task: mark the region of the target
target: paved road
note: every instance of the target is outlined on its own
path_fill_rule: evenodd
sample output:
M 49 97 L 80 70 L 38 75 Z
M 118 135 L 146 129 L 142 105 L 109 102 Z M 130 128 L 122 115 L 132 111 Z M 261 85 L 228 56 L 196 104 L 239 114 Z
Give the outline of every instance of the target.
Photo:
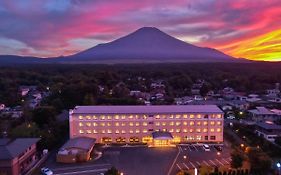
M 91 175 L 96 175 L 102 173 L 103 173 L 108 170 L 111 166 L 111 164 L 98 164 L 94 165 L 74 166 L 71 167 L 57 168 L 51 170 L 54 172 L 54 175 L 72 175 L 76 174 Z

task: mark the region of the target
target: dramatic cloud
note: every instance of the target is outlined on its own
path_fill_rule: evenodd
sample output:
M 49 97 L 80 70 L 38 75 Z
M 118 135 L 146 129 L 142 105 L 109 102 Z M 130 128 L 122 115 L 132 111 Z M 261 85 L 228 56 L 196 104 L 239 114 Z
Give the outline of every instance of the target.
M 26 0 L 22 1 L 12 0 L 1 0 L 0 5 L 0 54 L 32 55 L 33 56 L 48 57 L 73 54 L 80 51 L 94 46 L 99 43 L 108 42 L 144 26 L 155 26 L 167 33 L 187 42 L 201 46 L 213 47 L 236 57 L 244 57 L 250 59 L 280 61 L 281 56 L 278 56 L 280 46 L 277 42 L 281 40 L 278 31 L 281 27 L 281 0 L 261 0 L 257 1 L 247 0 L 174 0 L 173 2 L 161 0 L 144 0 L 140 1 L 124 0 L 117 1 L 107 0 Z M 255 43 L 257 41 L 265 41 L 259 44 Z

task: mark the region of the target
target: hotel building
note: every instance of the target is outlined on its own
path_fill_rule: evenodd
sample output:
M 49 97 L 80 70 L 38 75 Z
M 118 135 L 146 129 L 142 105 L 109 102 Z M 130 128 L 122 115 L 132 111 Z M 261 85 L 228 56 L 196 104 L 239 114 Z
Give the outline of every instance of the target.
M 223 113 L 216 105 L 168 105 L 164 106 L 159 106 L 78 106 L 69 111 L 70 138 L 83 137 L 88 137 L 95 138 L 97 143 L 147 143 L 150 145 L 167 145 L 179 143 L 186 143 L 199 142 L 203 143 L 212 142 L 214 143 L 223 142 Z

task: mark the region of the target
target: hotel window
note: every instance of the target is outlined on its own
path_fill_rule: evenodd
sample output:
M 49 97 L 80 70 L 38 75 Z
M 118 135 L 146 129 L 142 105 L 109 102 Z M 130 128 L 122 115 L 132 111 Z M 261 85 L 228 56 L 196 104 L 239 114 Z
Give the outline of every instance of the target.
M 105 130 L 102 130 L 102 134 L 105 134 Z
M 110 120 L 112 119 L 112 116 L 107 116 L 107 119 Z
M 144 128 L 143 133 L 147 133 L 147 130 L 145 129 Z
M 180 122 L 176 122 L 176 126 L 179 126 L 181 123 Z
M 187 129 L 184 129 L 183 132 L 186 133 L 187 131 Z
M 189 132 L 192 133 L 193 131 L 193 129 L 189 129 Z
M 166 119 L 168 117 L 166 115 L 162 115 L 162 119 Z
M 170 115 L 170 117 L 168 118 L 173 119 L 174 117 L 174 115 Z
M 166 122 L 162 122 L 162 126 L 166 126 Z
M 200 130 L 202 129 L 198 128 L 197 127 L 196 132 L 200 133 L 202 131 Z
M 129 117 L 129 119 L 133 119 L 133 115 L 129 115 L 128 119 Z
M 93 130 L 93 133 L 98 133 L 97 130 Z
M 114 118 L 118 120 L 119 119 L 119 115 L 115 115 L 115 117 Z
M 119 122 L 117 122 L 116 121 L 115 126 L 119 126 Z
M 194 116 L 192 113 L 190 116 L 191 119 L 195 117 Z
M 113 132 L 109 129 L 108 131 L 107 129 L 107 133 L 110 134 Z
M 216 140 L 216 136 L 210 136 L 210 140 Z
M 185 114 L 184 113 L 183 118 L 187 119 L 185 118 L 188 118 L 188 116 L 189 115 Z
M 183 122 L 183 125 L 187 125 L 187 122 Z
M 121 132 L 122 134 L 126 133 L 125 130 L 122 130 Z
M 119 130 L 116 130 L 115 133 L 118 134 L 120 133 Z
M 205 136 L 205 140 L 208 140 L 208 136 Z
M 166 129 L 161 129 L 165 132 L 168 130 Z
M 126 123 L 122 122 L 121 125 L 122 126 L 126 126 Z
M 105 116 L 103 115 L 99 118 L 101 118 L 101 120 L 105 120 Z
M 139 126 L 140 125 L 138 121 L 137 123 L 136 121 L 135 126 Z
M 207 132 L 208 130 L 209 129 L 205 128 L 204 127 L 203 132 Z
M 169 132 L 173 133 L 175 131 L 172 129 L 170 129 Z
M 82 134 L 85 132 L 83 130 L 79 130 L 79 133 Z
M 178 119 L 182 116 L 179 114 L 178 114 L 176 115 L 176 119 Z
M 173 126 L 174 124 L 174 122 L 170 122 L 170 126 Z
M 83 124 L 82 122 L 79 122 L 79 125 L 80 127 L 84 125 Z
M 223 115 L 219 114 L 218 113 L 217 118 L 222 118 L 222 116 Z
M 204 126 L 208 125 L 208 123 L 209 122 L 205 121 L 203 123 Z
M 204 115 L 204 119 L 208 119 L 208 115 Z
M 111 126 L 111 122 L 110 124 L 108 121 L 107 126 Z
M 87 134 L 91 134 L 93 132 L 91 130 L 87 130 Z
M 83 120 L 83 116 L 80 115 L 79 118 L 81 120 Z
M 134 132 L 139 133 L 140 133 L 140 129 L 139 131 L 138 129 Z
M 219 122 L 218 120 L 217 125 L 219 125 L 220 127 L 221 123 L 220 120 Z
M 133 126 L 133 122 L 131 122 L 130 121 L 129 126 Z
M 136 115 L 135 117 L 136 119 L 140 119 L 139 115 Z
M 89 115 L 85 117 L 89 120 L 91 119 L 91 116 L 90 117 Z
M 101 126 L 105 126 L 105 123 L 101 122 L 103 123 L 100 123 Z
M 122 114 L 121 119 L 125 120 L 123 119 L 126 119 L 126 117 L 127 116 L 123 115 Z
M 221 132 L 221 128 L 217 128 L 217 132 Z
M 95 122 L 94 121 L 93 126 L 97 126 L 99 125 Z
M 132 134 L 133 132 L 133 130 L 131 130 L 128 132 Z
M 214 129 L 212 128 L 209 130 L 212 132 L 214 132 Z
M 97 117 L 97 116 L 94 115 L 93 118 L 95 120 L 99 119 Z
M 147 122 L 143 122 L 143 126 L 147 126 L 148 125 Z
M 190 126 L 193 126 L 194 124 L 194 122 L 192 120 L 190 123 Z
M 212 121 L 210 123 L 212 126 L 216 124 L 214 123 L 216 122 Z
M 143 115 L 143 119 L 147 119 L 147 115 Z
M 176 129 L 176 132 L 179 133 L 180 133 L 180 129 Z
M 196 136 L 196 140 L 201 140 L 203 138 L 200 136 Z
M 198 114 L 197 117 L 199 119 L 201 119 L 202 115 L 201 117 L 201 114 Z
M 197 126 L 201 126 L 201 122 L 197 122 Z
M 156 115 L 155 117 L 156 119 L 160 119 L 160 115 Z
M 156 126 L 160 126 L 160 122 L 156 122 L 155 124 Z
M 90 124 L 92 123 L 88 122 L 87 121 L 86 126 L 90 127 L 92 125 Z

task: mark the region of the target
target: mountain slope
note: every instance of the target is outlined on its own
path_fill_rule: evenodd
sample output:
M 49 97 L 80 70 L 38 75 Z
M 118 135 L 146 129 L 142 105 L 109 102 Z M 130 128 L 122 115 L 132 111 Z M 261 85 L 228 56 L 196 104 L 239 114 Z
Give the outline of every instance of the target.
M 177 39 L 163 32 L 156 28 L 150 27 L 144 27 L 126 36 L 111 42 L 104 44 L 100 44 L 94 47 L 74 55 L 70 56 L 68 60 L 77 61 L 106 61 L 124 62 L 122 61 L 151 62 L 155 61 L 164 62 L 228 62 L 237 61 L 234 58 L 214 49 L 198 47 L 187 43 Z

